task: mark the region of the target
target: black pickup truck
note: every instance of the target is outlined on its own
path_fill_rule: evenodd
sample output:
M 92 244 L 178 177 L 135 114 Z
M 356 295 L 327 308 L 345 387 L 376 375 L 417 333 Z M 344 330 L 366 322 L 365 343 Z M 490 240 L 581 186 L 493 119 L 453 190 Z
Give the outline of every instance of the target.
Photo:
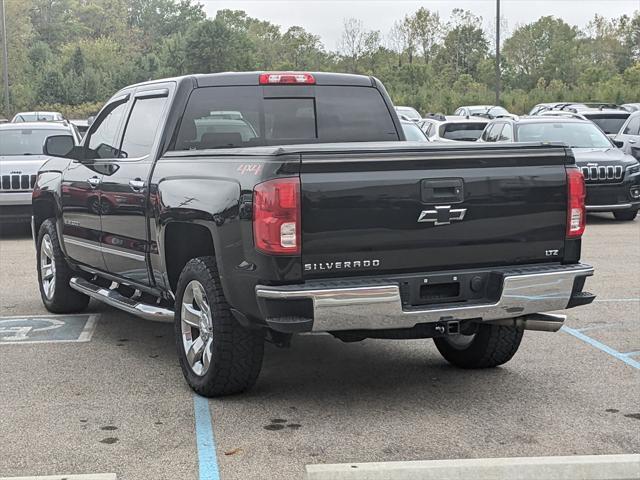
M 104 107 L 78 147 L 66 136 L 48 136 L 44 149 L 52 157 L 40 170 L 33 196 L 33 223 L 40 290 L 44 304 L 51 312 L 78 312 L 87 306 L 90 296 L 147 319 L 174 322 L 179 359 L 188 384 L 200 394 L 211 396 L 241 392 L 255 383 L 261 367 L 265 340 L 286 347 L 295 332 L 328 332 L 342 340 L 432 338 L 447 361 L 464 368 L 493 367 L 507 362 L 518 349 L 524 330 L 557 331 L 565 316 L 545 313 L 590 303 L 595 297 L 582 288 L 593 267 L 579 262 L 585 215 L 583 178 L 569 149 L 561 145 L 429 145 L 406 142 L 392 104 L 382 84 L 372 77 L 326 73 L 224 73 L 188 76 L 139 84 L 120 90 Z

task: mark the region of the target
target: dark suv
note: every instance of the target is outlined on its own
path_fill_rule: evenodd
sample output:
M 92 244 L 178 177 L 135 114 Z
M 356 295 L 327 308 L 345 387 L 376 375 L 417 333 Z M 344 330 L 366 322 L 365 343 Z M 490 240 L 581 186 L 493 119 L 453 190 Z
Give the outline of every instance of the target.
M 577 164 L 584 175 L 587 187 L 586 210 L 612 212 L 617 220 L 632 220 L 636 217 L 640 204 L 640 163 L 635 159 L 618 148 L 602 131 L 590 121 L 567 117 L 532 116 L 520 118 L 502 118 L 491 121 L 485 129 L 479 141 L 484 142 L 562 142 L 571 146 Z

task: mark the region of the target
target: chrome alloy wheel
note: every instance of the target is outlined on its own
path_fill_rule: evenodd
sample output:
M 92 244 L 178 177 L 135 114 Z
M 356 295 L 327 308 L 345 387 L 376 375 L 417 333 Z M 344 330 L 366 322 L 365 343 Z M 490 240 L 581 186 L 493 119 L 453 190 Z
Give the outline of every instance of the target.
M 182 341 L 187 360 L 192 371 L 199 376 L 205 375 L 209 368 L 212 360 L 213 326 L 212 321 L 212 314 L 203 285 L 198 280 L 193 280 L 187 284 L 183 296 L 181 310 L 181 321 Z
M 461 334 L 452 335 L 445 337 L 447 342 L 456 350 L 464 350 L 469 347 L 475 338 L 476 334 L 467 335 Z
M 42 239 L 40 247 L 40 258 L 41 280 L 42 288 L 45 295 L 48 300 L 52 299 L 55 291 L 56 277 L 56 269 L 55 265 L 52 241 L 49 234 L 45 234 Z

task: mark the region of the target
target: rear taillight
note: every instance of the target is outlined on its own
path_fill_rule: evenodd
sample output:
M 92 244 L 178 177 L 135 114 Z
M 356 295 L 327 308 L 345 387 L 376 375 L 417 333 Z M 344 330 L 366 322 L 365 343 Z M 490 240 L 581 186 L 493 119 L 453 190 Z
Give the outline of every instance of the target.
M 272 72 L 270 73 L 262 73 L 259 77 L 259 84 L 263 85 L 276 84 L 315 84 L 315 79 L 313 75 L 308 73 L 292 72 Z
M 567 201 L 567 227 L 566 232 L 567 238 L 578 238 L 584 233 L 586 221 L 585 199 L 586 193 L 584 178 L 580 170 L 574 167 L 567 169 L 568 198 Z
M 254 189 L 253 222 L 254 241 L 257 249 L 268 254 L 291 255 L 300 255 L 300 231 L 301 227 L 300 202 L 300 181 L 296 176 L 271 180 L 256 185 Z

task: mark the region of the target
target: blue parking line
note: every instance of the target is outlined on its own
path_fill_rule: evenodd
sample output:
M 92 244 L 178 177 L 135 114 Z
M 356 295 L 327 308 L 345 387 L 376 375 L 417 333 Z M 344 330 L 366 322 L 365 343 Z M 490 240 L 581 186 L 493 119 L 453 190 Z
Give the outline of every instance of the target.
M 220 476 L 217 460 L 217 456 L 208 399 L 195 394 L 193 396 L 194 404 L 196 435 L 199 464 L 199 480 L 219 480 Z
M 576 330 L 563 325 L 562 330 L 587 343 L 599 349 L 636 369 L 640 369 L 640 362 L 633 359 L 628 355 L 620 352 Z

